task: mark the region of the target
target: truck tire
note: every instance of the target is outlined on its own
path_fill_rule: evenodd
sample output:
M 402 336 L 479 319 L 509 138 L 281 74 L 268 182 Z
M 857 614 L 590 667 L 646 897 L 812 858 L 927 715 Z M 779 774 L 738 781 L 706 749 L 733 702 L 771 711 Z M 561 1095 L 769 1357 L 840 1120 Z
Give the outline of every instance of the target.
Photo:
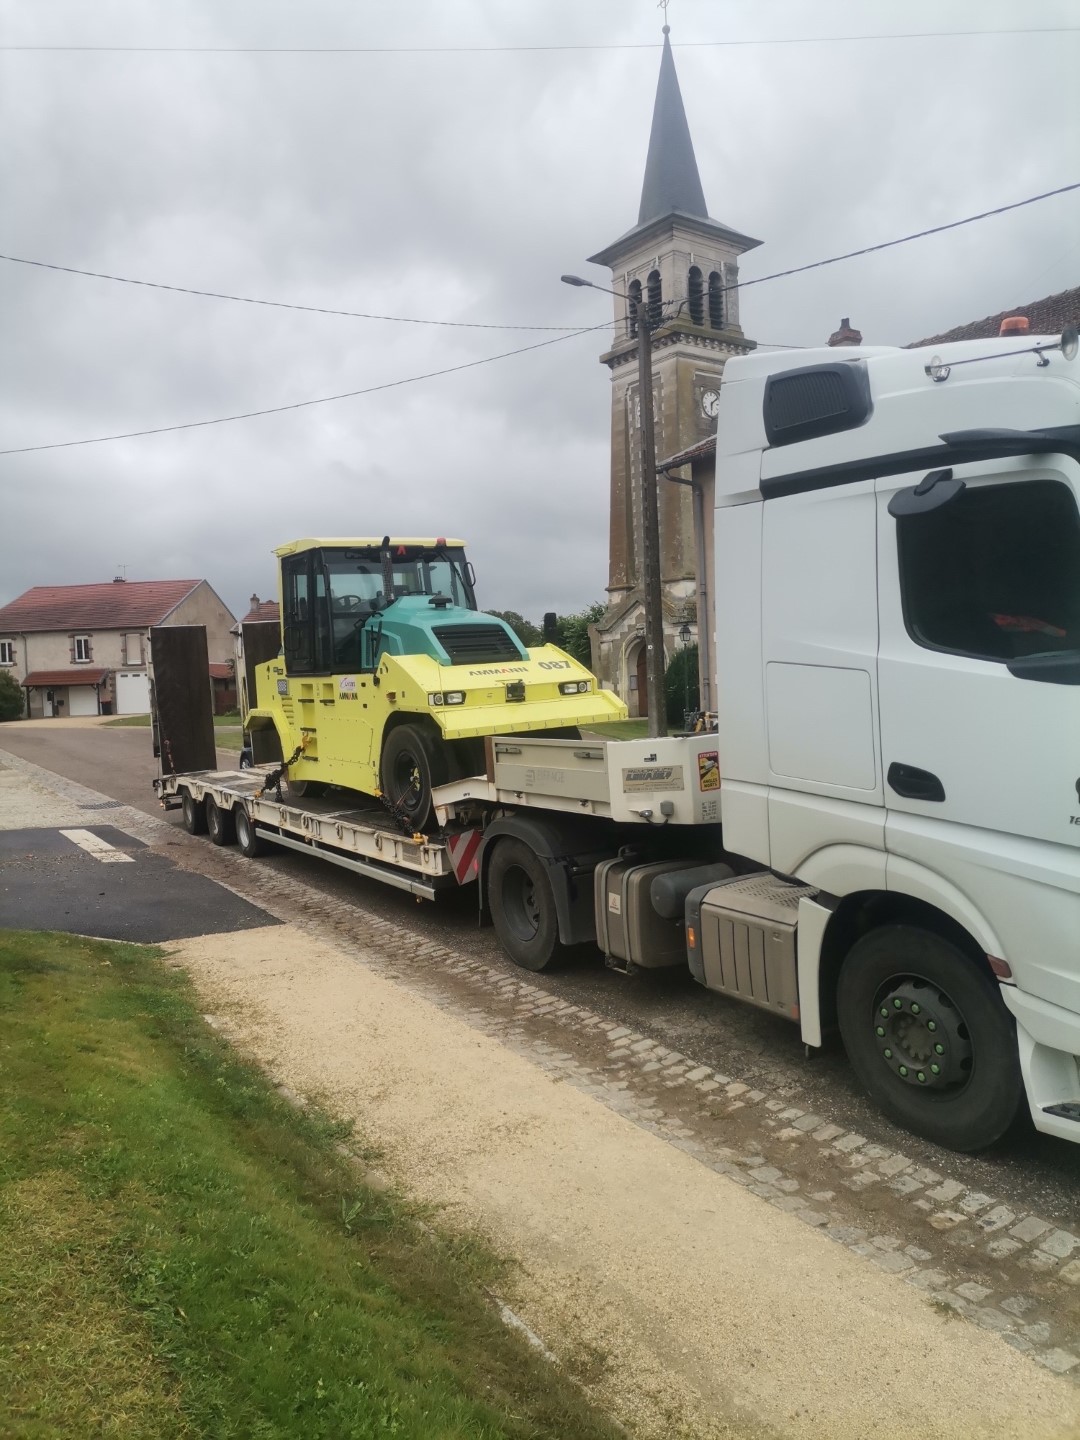
M 206 833 L 207 825 L 205 808 L 202 803 L 198 802 L 191 793 L 186 790 L 183 792 L 182 807 L 182 818 L 184 827 L 190 835 L 200 835 Z
M 567 957 L 568 949 L 560 940 L 557 910 L 554 895 L 544 864 L 526 843 L 514 837 L 504 837 L 496 841 L 488 872 L 487 885 L 488 902 L 495 931 L 504 950 L 518 966 L 533 972 L 554 968 Z
M 266 843 L 258 833 L 251 818 L 242 806 L 237 806 L 233 814 L 237 843 L 241 853 L 247 858 L 254 859 L 265 853 Z
M 428 826 L 433 814 L 432 788 L 445 783 L 448 777 L 448 760 L 441 737 L 427 724 L 404 724 L 393 728 L 384 740 L 380 762 L 380 783 L 382 791 L 402 820 L 419 832 Z
M 970 1153 L 986 1149 L 1000 1140 L 1017 1120 L 1024 1097 L 1014 1024 L 1000 997 L 997 982 L 958 948 L 934 933 L 907 925 L 890 925 L 870 932 L 854 944 L 841 966 L 837 992 L 838 1023 L 847 1054 L 860 1081 L 882 1110 L 900 1125 L 951 1150 Z
M 232 811 L 223 809 L 217 804 L 213 798 L 208 796 L 205 803 L 206 825 L 212 843 L 218 846 L 227 846 L 235 842 L 235 828 Z

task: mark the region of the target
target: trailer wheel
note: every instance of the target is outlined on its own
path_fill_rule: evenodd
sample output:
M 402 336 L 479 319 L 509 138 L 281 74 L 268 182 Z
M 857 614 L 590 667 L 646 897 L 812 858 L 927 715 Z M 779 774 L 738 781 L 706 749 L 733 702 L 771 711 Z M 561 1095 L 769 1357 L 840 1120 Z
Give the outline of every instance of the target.
M 252 820 L 243 806 L 237 806 L 233 813 L 233 817 L 237 843 L 242 854 L 247 858 L 254 859 L 265 853 L 266 843 L 258 833 Z
M 183 793 L 182 808 L 182 816 L 184 828 L 190 835 L 200 835 L 206 833 L 207 824 L 205 807 L 186 789 Z
M 225 846 L 235 842 L 235 828 L 232 811 L 221 808 L 212 797 L 208 796 L 205 803 L 206 825 L 212 843 L 218 846 Z
M 568 948 L 559 939 L 558 918 L 554 894 L 543 863 L 526 843 L 514 837 L 505 837 L 496 842 L 488 873 L 488 901 L 494 927 L 501 945 L 513 961 L 524 969 L 535 972 L 553 968 L 567 956 Z
M 380 763 L 380 783 L 383 793 L 406 822 L 417 831 L 423 831 L 430 821 L 433 813 L 432 789 L 446 782 L 448 775 L 448 759 L 444 745 L 437 733 L 426 725 L 403 724 L 394 728 L 384 740 Z
M 931 932 L 903 924 L 873 930 L 854 944 L 842 965 L 836 994 L 839 1026 L 850 1062 L 868 1093 L 889 1116 L 907 1129 L 952 1150 L 969 1153 L 986 1149 L 1001 1139 L 1017 1119 L 1024 1096 L 1014 1025 L 992 977 L 952 944 Z

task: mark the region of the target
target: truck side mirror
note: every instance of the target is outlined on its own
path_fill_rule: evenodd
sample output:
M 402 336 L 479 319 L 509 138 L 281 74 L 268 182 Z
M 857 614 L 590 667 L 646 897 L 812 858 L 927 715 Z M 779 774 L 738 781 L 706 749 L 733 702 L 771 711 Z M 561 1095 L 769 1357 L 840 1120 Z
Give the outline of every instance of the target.
M 888 513 L 895 518 L 922 515 L 935 511 L 955 500 L 966 489 L 966 481 L 955 479 L 951 468 L 929 472 L 916 486 L 903 489 L 893 495 L 888 504 Z

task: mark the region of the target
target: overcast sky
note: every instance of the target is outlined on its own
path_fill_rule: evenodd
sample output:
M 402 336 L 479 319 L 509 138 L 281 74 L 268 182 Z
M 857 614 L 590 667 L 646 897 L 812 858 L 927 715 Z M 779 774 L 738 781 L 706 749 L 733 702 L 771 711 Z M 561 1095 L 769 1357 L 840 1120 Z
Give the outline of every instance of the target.
M 434 47 L 434 53 L 265 55 L 4 52 L 0 57 L 0 252 L 54 263 L 245 295 L 401 316 L 510 325 L 597 325 L 609 318 L 608 297 L 559 285 L 560 272 L 592 273 L 584 258 L 635 224 L 659 57 L 661 15 L 652 0 L 175 0 L 168 6 L 137 0 L 0 0 L 0 44 Z M 452 375 L 300 411 L 174 434 L 0 458 L 0 604 L 31 586 L 112 579 L 205 577 L 239 615 L 251 593 L 275 593 L 273 546 L 299 536 L 397 533 L 465 536 L 479 575 L 480 604 L 538 615 L 601 599 L 606 579 L 609 389 L 602 331 Z M 1076 0 L 671 0 L 670 19 L 678 71 L 710 215 L 765 242 L 742 262 L 742 281 L 1080 181 L 1080 133 L 1074 117 L 1080 33 L 705 47 L 699 41 L 1080 25 Z M 400 380 L 551 338 L 541 332 L 450 328 L 300 314 L 147 290 L 0 262 L 0 448 L 44 444 L 227 415 Z M 870 342 L 898 344 L 1080 284 L 1080 191 L 968 228 L 822 271 L 746 288 L 740 306 L 746 335 L 763 343 L 821 344 L 846 314 Z M 656 48 L 448 53 L 467 46 L 638 45 Z

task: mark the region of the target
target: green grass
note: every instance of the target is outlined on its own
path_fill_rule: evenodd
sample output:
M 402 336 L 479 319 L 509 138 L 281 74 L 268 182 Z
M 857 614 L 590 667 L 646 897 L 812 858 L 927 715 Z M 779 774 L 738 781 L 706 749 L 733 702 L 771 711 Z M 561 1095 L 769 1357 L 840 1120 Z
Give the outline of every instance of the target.
M 150 727 L 150 715 L 145 715 L 131 715 L 114 718 L 105 722 L 105 728 L 116 727 Z M 214 727 L 239 727 L 241 723 L 239 712 L 227 712 L 213 717 Z
M 586 727 L 589 733 L 595 733 L 605 737 L 619 740 L 645 738 L 648 733 L 648 722 L 646 718 L 629 718 L 625 720 L 594 724 Z
M 613 1439 L 616 1429 L 590 1409 L 575 1385 L 502 1325 L 480 1289 L 499 1275 L 497 1263 L 475 1244 L 434 1233 L 405 1203 L 358 1181 L 356 1168 L 337 1152 L 345 1132 L 315 1112 L 293 1109 L 201 1020 L 186 981 L 146 948 L 53 935 L 0 932 L 0 1435 L 16 1440 L 88 1437 L 338 1440 L 466 1440 Z

